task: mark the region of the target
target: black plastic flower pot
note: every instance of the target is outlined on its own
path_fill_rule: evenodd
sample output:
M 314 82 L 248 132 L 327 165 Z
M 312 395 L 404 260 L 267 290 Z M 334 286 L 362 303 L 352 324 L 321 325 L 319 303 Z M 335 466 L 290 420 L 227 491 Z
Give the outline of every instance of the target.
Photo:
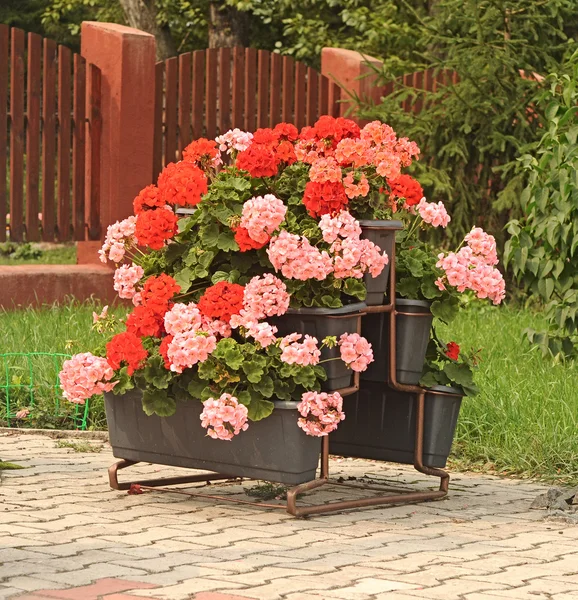
M 378 383 L 362 382 L 358 393 L 345 398 L 343 407 L 346 417 L 337 430 L 330 435 L 330 453 L 343 456 L 372 459 L 409 464 L 414 464 L 417 399 L 416 395 L 392 390 L 384 384 Z M 445 467 L 451 448 L 459 415 L 463 393 L 460 389 L 436 386 L 426 393 L 424 411 L 424 425 L 423 464 L 432 467 Z
M 433 316 L 430 311 L 431 302 L 405 299 L 396 299 L 396 374 L 398 383 L 417 385 L 422 375 L 428 343 L 429 343 Z
M 334 336 L 338 338 L 344 333 L 356 333 L 360 324 L 361 315 L 366 307 L 366 303 L 360 302 L 334 309 L 328 308 L 309 308 L 289 309 L 284 316 L 269 320 L 278 328 L 278 336 L 285 336 L 295 332 L 315 337 L 320 344 L 325 337 Z M 322 364 L 327 374 L 327 378 L 322 387 L 324 391 L 332 391 L 348 387 L 352 384 L 353 372 L 340 360 L 333 360 Z M 340 357 L 339 347 L 334 348 L 324 348 L 321 352 L 321 361 Z
M 363 281 L 367 289 L 367 296 L 365 301 L 367 305 L 381 305 L 385 303 L 388 286 L 391 260 L 395 243 L 395 232 L 404 228 L 401 221 L 375 220 L 359 220 L 362 231 L 361 238 L 370 240 L 387 253 L 389 260 L 388 264 L 384 268 L 380 275 L 374 278 L 368 272 L 364 276 Z
M 249 423 L 249 428 L 229 441 L 212 439 L 206 435 L 206 431 L 201 425 L 200 415 L 203 407 L 199 400 L 192 399 L 188 402 L 178 404 L 176 413 L 172 417 L 147 416 L 142 409 L 141 392 L 134 390 L 118 397 L 111 393 L 104 394 L 110 441 L 115 457 L 136 461 L 211 471 L 233 476 L 260 479 L 292 485 L 314 480 L 320 453 L 320 438 L 309 436 L 298 427 L 297 402 L 275 401 L 275 409 L 270 416 L 260 421 Z
M 417 385 L 422 375 L 430 335 L 433 316 L 430 311 L 430 303 L 426 301 L 396 298 L 396 305 L 396 377 L 398 382 L 408 385 Z M 368 314 L 362 321 L 362 334 L 372 345 L 374 357 L 374 362 L 370 364 L 367 370 L 361 373 L 361 381 L 388 382 L 389 358 L 389 350 L 390 314 Z

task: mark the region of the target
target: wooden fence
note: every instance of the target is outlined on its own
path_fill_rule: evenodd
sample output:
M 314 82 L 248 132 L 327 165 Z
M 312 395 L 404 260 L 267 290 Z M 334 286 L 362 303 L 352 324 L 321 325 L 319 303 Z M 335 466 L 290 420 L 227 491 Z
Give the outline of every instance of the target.
M 155 178 L 166 164 L 179 159 L 182 149 L 195 138 L 206 137 L 210 139 L 234 127 L 251 132 L 260 127 L 272 127 L 283 121 L 294 123 L 298 127 L 313 124 L 322 113 L 339 116 L 341 88 L 317 71 L 288 57 L 262 50 L 236 47 L 193 51 L 156 64 L 155 128 L 154 141 L 153 174 Z
M 100 234 L 99 194 L 100 182 L 100 71 L 93 65 L 87 65 L 83 58 L 51 40 L 0 24 L 0 241 L 4 241 L 8 230 L 11 241 L 57 241 L 98 239 Z

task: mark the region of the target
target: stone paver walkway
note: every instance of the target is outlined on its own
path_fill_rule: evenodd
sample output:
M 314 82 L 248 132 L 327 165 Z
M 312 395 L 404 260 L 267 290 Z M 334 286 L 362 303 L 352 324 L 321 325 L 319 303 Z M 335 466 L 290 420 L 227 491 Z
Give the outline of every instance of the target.
M 261 599 L 266 600 L 380 600 L 453 599 L 482 600 L 529 599 L 578 600 L 578 527 L 544 521 L 544 512 L 528 510 L 531 502 L 543 487 L 533 483 L 461 474 L 452 476 L 449 499 L 417 505 L 383 507 L 298 520 L 277 509 L 265 510 L 231 504 L 216 504 L 182 495 L 157 491 L 135 495 L 109 490 L 105 470 L 114 460 L 106 443 L 100 453 L 81 453 L 57 446 L 56 440 L 38 435 L 0 433 L 0 458 L 28 467 L 18 471 L 3 471 L 0 487 L 0 599 L 41 600 L 126 600 L 140 598 L 171 600 Z M 429 482 L 409 468 L 369 461 L 332 459 L 332 473 L 420 488 Z M 175 474 L 177 470 L 141 465 L 132 468 L 139 476 Z M 225 484 L 201 490 L 245 497 L 239 484 Z M 333 488 L 317 497 L 334 498 L 351 497 L 351 492 Z

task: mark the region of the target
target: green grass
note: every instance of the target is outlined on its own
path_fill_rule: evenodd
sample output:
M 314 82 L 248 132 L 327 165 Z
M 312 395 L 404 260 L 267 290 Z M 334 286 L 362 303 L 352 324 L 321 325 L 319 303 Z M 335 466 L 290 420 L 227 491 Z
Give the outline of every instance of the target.
M 482 361 L 475 378 L 481 390 L 480 396 L 464 399 L 454 449 L 454 462 L 458 467 L 556 480 L 578 481 L 578 363 L 555 364 L 523 341 L 523 330 L 528 327 L 539 328 L 546 325 L 539 315 L 509 307 L 489 307 L 462 314 L 451 327 L 451 338 L 463 345 L 482 349 Z
M 465 347 L 481 348 L 482 361 L 475 377 L 482 392 L 477 397 L 464 399 L 452 460 L 452 468 L 479 470 L 560 481 L 578 481 L 578 363 L 555 364 L 523 341 L 523 330 L 527 327 L 539 328 L 544 323 L 539 315 L 511 307 L 475 308 L 459 317 L 443 339 L 454 340 Z M 3 352 L 56 352 L 68 354 L 85 351 L 94 351 L 104 339 L 92 329 L 92 312 L 101 308 L 91 304 L 65 306 L 5 312 L 0 315 L 0 336 Z M 63 402 L 65 413 L 55 416 L 54 405 L 58 391 L 53 388 L 22 426 L 72 428 L 72 406 Z M 101 398 L 91 402 L 88 422 L 91 429 L 106 428 L 103 402 Z M 53 384 L 56 372 L 53 366 L 39 365 L 34 377 Z M 25 396 L 18 405 L 25 408 L 28 400 Z M 115 309 L 119 317 L 126 309 Z M 0 418 L 3 400 L 0 395 Z
M 75 244 L 58 245 L 32 244 L 22 244 L 18 246 L 24 250 L 13 252 L 8 255 L 4 253 L 0 252 L 0 265 L 5 265 L 10 266 L 32 264 L 76 264 L 76 248 Z M 32 252 L 27 252 L 25 247 L 31 248 Z
M 22 310 L 0 311 L 0 327 L 1 353 L 13 353 L 44 352 L 70 355 L 86 351 L 93 351 L 103 344 L 105 338 L 92 329 L 92 312 L 101 310 L 101 304 L 74 302 L 63 306 L 49 306 L 39 309 L 26 308 Z M 14 357 L 0 358 L 0 425 L 7 425 L 5 384 L 10 383 L 10 415 L 14 417 L 15 412 L 26 407 L 31 407 L 30 393 L 32 388 L 35 405 L 28 418 L 21 421 L 11 418 L 10 425 L 46 428 L 75 428 L 74 414 L 77 408 L 66 401 L 60 401 L 60 391 L 57 384 L 57 377 L 63 358 L 40 356 L 31 358 L 33 377 L 32 386 L 30 379 L 30 364 L 27 357 Z M 106 429 L 102 397 L 90 400 L 88 416 L 88 427 L 92 429 Z M 120 316 L 125 314 L 126 308 L 110 309 Z M 15 383 L 22 387 L 14 388 Z

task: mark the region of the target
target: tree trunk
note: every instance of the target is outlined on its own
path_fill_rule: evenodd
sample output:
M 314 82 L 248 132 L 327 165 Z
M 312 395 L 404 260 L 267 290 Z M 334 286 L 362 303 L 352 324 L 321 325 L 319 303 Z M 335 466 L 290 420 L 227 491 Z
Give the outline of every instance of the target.
M 142 30 L 155 36 L 156 42 L 156 52 L 157 60 L 163 60 L 177 54 L 176 46 L 172 38 L 168 27 L 159 25 L 156 19 L 157 13 L 154 0 L 119 0 L 125 14 L 127 22 L 131 27 Z
M 210 2 L 210 17 L 208 37 L 209 39 L 209 48 L 230 47 L 239 46 L 244 47 L 249 45 L 249 17 L 247 13 L 236 9 L 235 7 L 228 6 L 223 2 Z

